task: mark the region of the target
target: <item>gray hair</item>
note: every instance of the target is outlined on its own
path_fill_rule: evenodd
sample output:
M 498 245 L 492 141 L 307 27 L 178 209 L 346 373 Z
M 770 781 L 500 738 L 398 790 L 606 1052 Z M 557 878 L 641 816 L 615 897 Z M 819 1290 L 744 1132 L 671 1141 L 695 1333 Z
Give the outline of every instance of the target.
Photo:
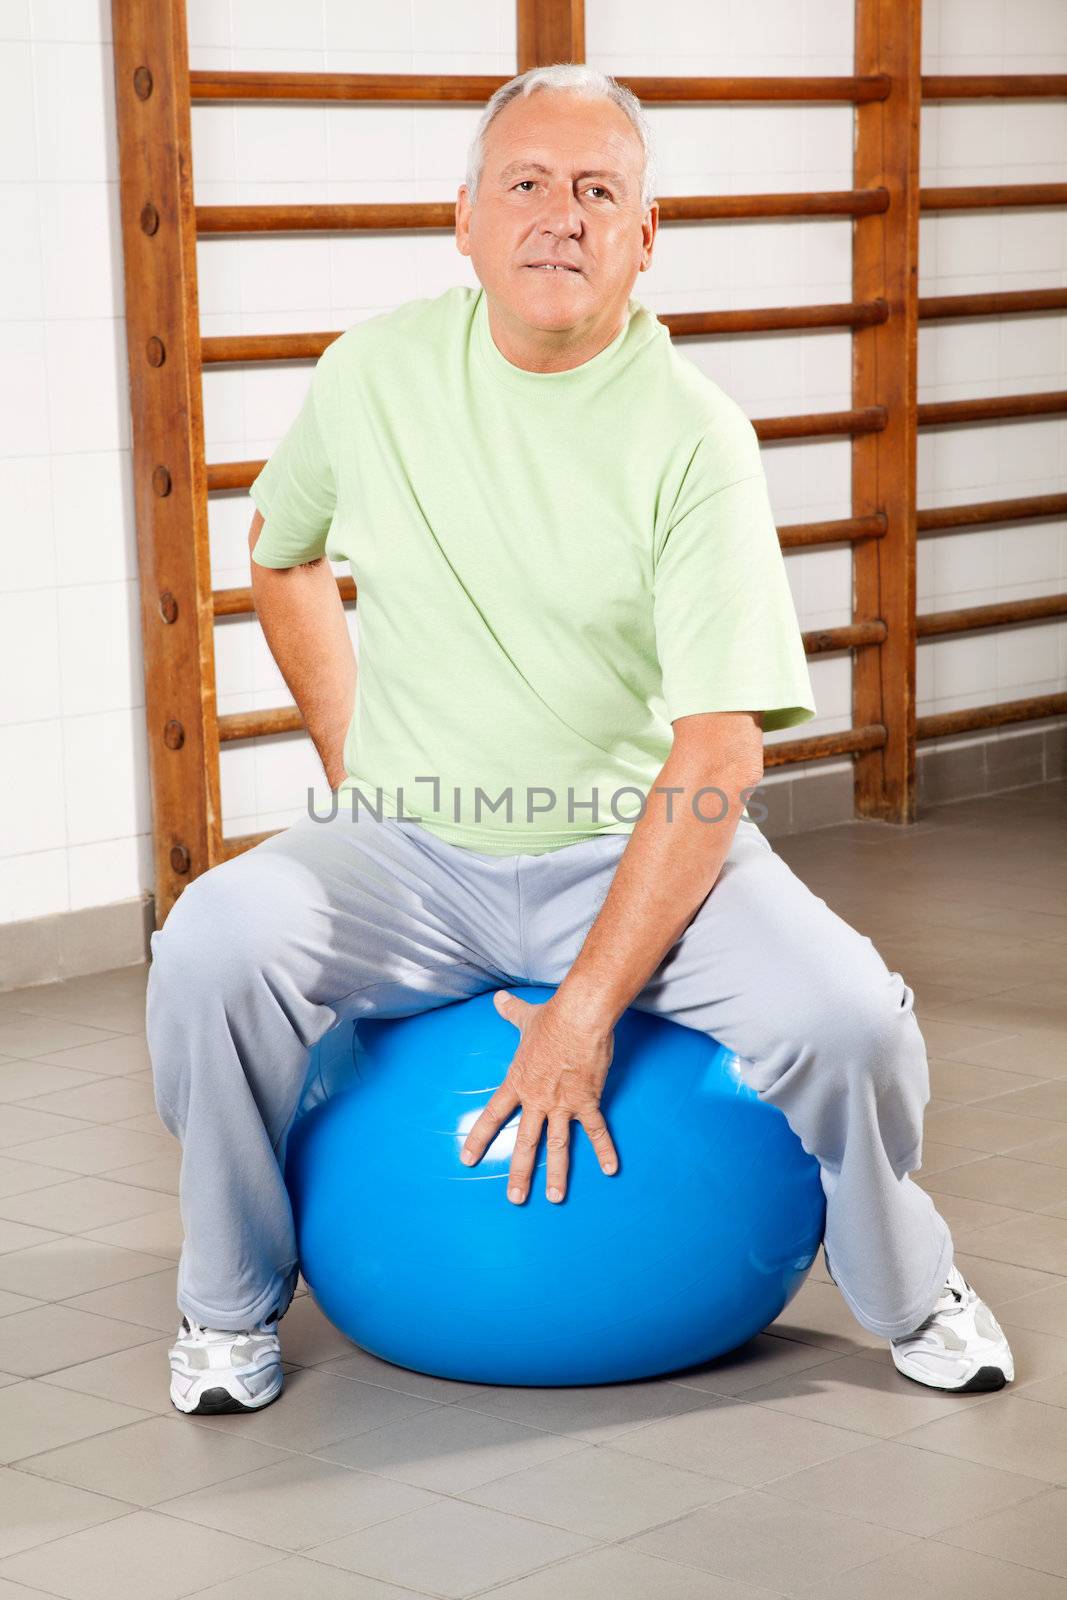
M 484 161 L 486 132 L 498 113 L 512 100 L 539 90 L 570 91 L 586 99 L 605 98 L 615 103 L 629 118 L 640 138 L 644 153 L 641 199 L 642 210 L 646 210 L 654 198 L 656 181 L 655 160 L 651 130 L 640 101 L 633 92 L 605 73 L 584 63 L 569 62 L 533 68 L 503 84 L 489 99 L 469 147 L 465 180 L 472 204 L 476 199 Z

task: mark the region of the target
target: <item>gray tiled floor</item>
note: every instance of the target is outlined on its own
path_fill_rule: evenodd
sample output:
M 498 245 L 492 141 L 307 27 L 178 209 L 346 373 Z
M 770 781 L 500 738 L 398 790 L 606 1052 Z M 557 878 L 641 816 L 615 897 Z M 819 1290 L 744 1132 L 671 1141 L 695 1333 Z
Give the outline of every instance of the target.
M 930 1054 L 932 1083 L 921 1182 L 952 1226 L 960 1265 L 1000 1315 L 1016 1350 L 1017 1382 L 996 1396 L 945 1396 L 899 1377 L 884 1345 L 853 1320 L 820 1263 L 776 1324 L 742 1351 L 676 1379 L 575 1391 L 478 1388 L 403 1371 L 362 1352 L 333 1330 L 302 1291 L 281 1327 L 289 1377 L 282 1401 L 256 1417 L 179 1418 L 167 1400 L 166 1350 L 175 1324 L 173 1281 L 181 1240 L 175 1144 L 156 1119 L 143 1029 L 144 967 L 0 996 L 0 1600 L 49 1595 L 76 1600 L 291 1600 L 392 1600 L 491 1594 L 501 1600 L 757 1600 L 773 1596 L 884 1600 L 927 1590 L 946 1600 L 1067 1600 L 1067 792 L 1063 784 L 931 810 L 912 830 L 856 824 L 783 839 L 776 847 L 912 983 Z

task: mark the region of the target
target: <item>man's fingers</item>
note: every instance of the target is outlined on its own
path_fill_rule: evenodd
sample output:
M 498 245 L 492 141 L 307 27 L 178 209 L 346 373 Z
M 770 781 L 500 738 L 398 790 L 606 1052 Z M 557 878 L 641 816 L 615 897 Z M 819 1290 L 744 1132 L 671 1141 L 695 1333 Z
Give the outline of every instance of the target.
M 534 1168 L 545 1114 L 529 1108 L 524 1108 L 517 1130 L 514 1151 L 510 1165 L 508 1187 L 508 1199 L 518 1205 L 525 1200 Z
M 603 1114 L 591 1095 L 585 1098 L 585 1109 L 562 1107 L 538 1110 L 523 1101 L 508 1076 L 494 1093 L 468 1132 L 460 1153 L 461 1160 L 468 1166 L 476 1164 L 518 1106 L 522 1108 L 509 1169 L 507 1197 L 512 1203 L 521 1204 L 527 1197 L 535 1169 L 542 1130 L 547 1122 L 546 1195 L 551 1202 L 560 1203 L 566 1195 L 570 1160 L 570 1124 L 573 1119 L 580 1121 L 593 1147 L 604 1174 L 612 1174 L 618 1170 L 618 1156 Z M 501 996 L 504 1001 L 513 997 Z
M 558 1203 L 565 1197 L 568 1173 L 571 1111 L 550 1113 L 548 1125 L 546 1189 L 548 1200 Z
M 520 1102 L 519 1097 L 505 1080 L 494 1093 L 469 1131 L 459 1155 L 464 1164 L 472 1165 L 479 1161 L 499 1130 L 508 1119 Z
M 493 993 L 493 1001 L 495 1009 L 521 1031 L 526 1011 L 533 1009 L 530 1003 L 506 990 L 498 990 Z
M 581 1117 L 582 1125 L 589 1137 L 602 1169 L 606 1174 L 613 1174 L 618 1169 L 618 1156 L 605 1120 L 598 1109 Z

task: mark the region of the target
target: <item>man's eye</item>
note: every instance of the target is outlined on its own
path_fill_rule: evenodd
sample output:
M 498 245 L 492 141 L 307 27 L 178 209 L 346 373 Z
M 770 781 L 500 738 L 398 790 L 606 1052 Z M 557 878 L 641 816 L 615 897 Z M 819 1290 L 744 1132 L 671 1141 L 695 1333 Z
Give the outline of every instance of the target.
M 590 185 L 589 188 L 598 190 L 603 194 L 609 196 L 609 192 L 604 186 L 596 185 Z M 529 184 L 534 182 L 534 180 L 520 180 L 514 187 L 518 188 L 525 184 Z

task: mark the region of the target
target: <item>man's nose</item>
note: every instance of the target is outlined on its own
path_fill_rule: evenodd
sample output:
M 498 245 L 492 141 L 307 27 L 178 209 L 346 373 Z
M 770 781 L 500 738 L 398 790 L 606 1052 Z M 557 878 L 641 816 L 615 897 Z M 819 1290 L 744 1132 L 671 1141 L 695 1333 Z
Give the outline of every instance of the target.
M 541 227 L 559 235 L 576 232 L 581 226 L 580 211 L 577 200 L 571 188 L 562 186 L 548 193 L 542 206 L 539 219 Z

